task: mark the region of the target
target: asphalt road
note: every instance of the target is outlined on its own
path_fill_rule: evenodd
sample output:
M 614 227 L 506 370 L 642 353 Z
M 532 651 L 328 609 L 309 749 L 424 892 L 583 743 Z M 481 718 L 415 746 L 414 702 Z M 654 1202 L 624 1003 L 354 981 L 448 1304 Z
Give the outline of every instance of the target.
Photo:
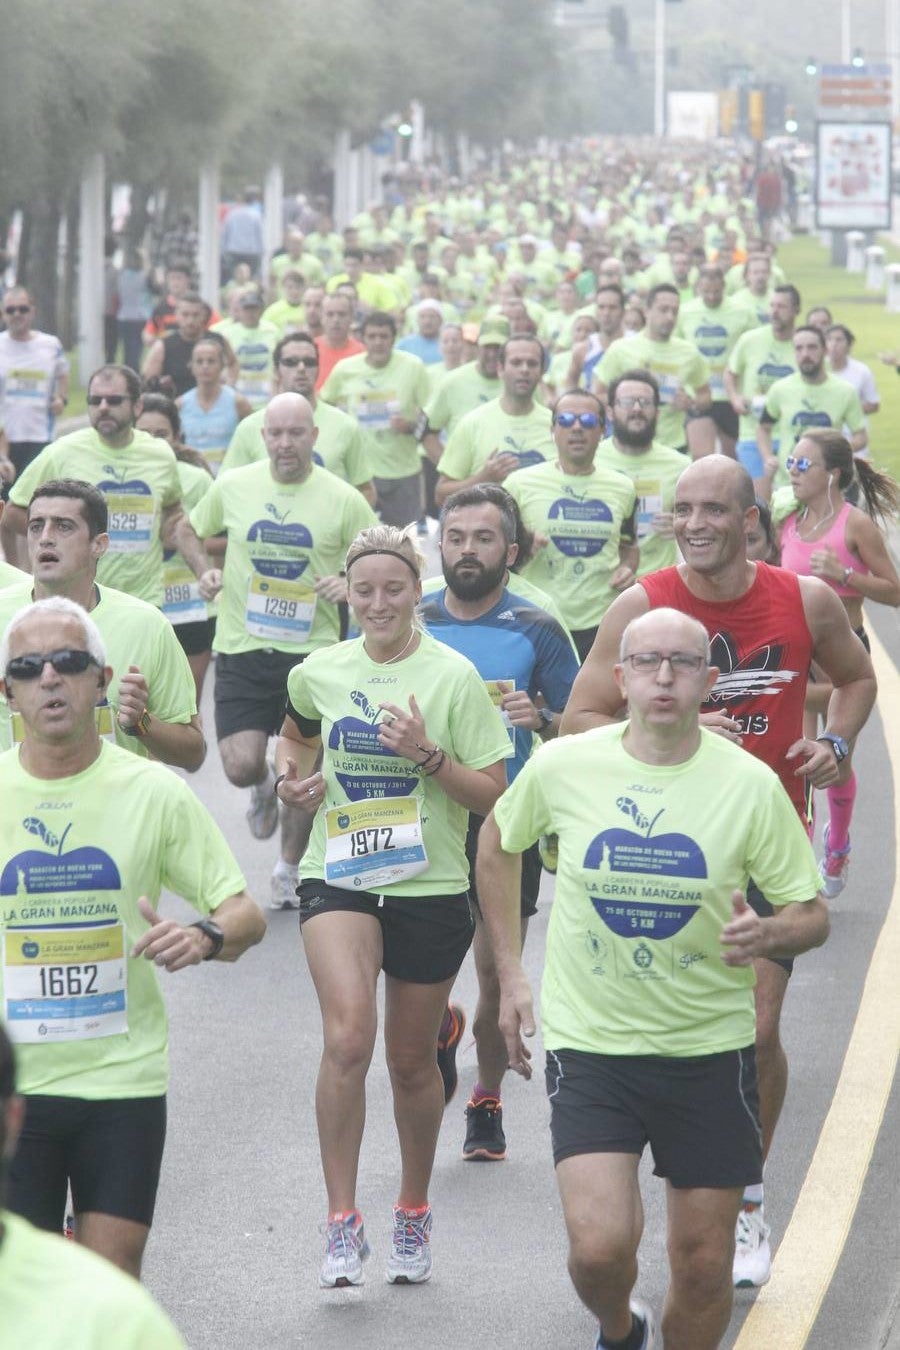
M 375 1350 L 407 1344 L 444 1350 L 491 1344 L 504 1350 L 594 1346 L 595 1325 L 572 1291 L 565 1267 L 565 1240 L 549 1151 L 548 1109 L 539 1072 L 529 1085 L 510 1075 L 503 1094 L 509 1156 L 503 1164 L 463 1164 L 464 1104 L 476 1070 L 469 1033 L 460 1056 L 461 1089 L 446 1113 L 432 1186 L 434 1275 L 425 1287 L 392 1287 L 382 1279 L 399 1168 L 387 1076 L 380 1045 L 368 1079 L 368 1123 L 361 1161 L 359 1199 L 373 1251 L 364 1287 L 346 1291 L 320 1291 L 317 1284 L 325 1212 L 312 1101 L 321 1039 L 318 1010 L 299 938 L 296 914 L 275 913 L 264 942 L 234 967 L 207 965 L 170 977 L 165 985 L 171 1014 L 172 1076 L 167 1147 L 156 1218 L 145 1265 L 145 1280 L 196 1350 L 344 1350 L 349 1345 Z M 881 721 L 874 716 L 856 755 L 860 780 L 850 884 L 833 906 L 833 932 L 826 947 L 799 960 L 787 999 L 784 1032 L 791 1068 L 789 1096 L 767 1171 L 767 1212 L 776 1245 L 789 1223 L 835 1092 L 871 960 L 892 897 L 896 854 L 891 768 Z M 897 1236 L 900 1231 L 900 1091 L 896 1078 L 846 1243 L 806 1344 L 813 1350 L 896 1350 L 900 1326 Z M 276 841 L 254 842 L 244 822 L 247 794 L 227 785 L 213 744 L 205 766 L 191 781 L 233 845 L 254 895 L 266 903 Z M 663 1187 L 644 1166 L 643 1181 L 646 1210 L 639 1292 L 661 1311 L 667 1278 Z M 525 956 L 537 986 L 553 885 L 546 877 L 539 912 L 530 929 Z M 737 1339 L 755 1295 L 739 1292 L 725 1348 L 783 1350 L 786 1340 Z M 900 656 L 900 633 L 894 613 L 873 608 L 870 621 L 896 665 Z M 839 1164 L 831 1169 L 821 1200 L 821 1226 L 833 1225 L 831 1201 L 849 1184 Z M 475 981 L 470 957 L 460 975 L 456 995 L 469 1010 L 475 1003 Z M 213 727 L 209 686 L 202 706 L 207 726 Z M 778 1269 L 764 1296 L 778 1298 Z

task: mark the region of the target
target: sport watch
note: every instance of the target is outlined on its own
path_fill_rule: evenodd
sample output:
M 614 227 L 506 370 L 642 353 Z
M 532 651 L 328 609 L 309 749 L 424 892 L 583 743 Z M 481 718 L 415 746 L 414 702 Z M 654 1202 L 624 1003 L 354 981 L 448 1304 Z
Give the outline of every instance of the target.
M 122 730 L 126 735 L 143 739 L 148 735 L 151 727 L 151 717 L 145 708 L 140 718 L 136 723 L 128 727 L 123 727 Z
M 825 741 L 831 744 L 837 762 L 840 763 L 847 758 L 849 751 L 848 743 L 841 736 L 831 733 L 825 732 L 816 738 L 819 741 Z
M 209 919 L 202 919 L 190 925 L 199 929 L 209 938 L 213 945 L 209 954 L 203 958 L 205 962 L 214 959 L 221 951 L 225 941 L 225 936 L 219 925 Z
M 552 726 L 555 714 L 549 707 L 543 706 L 537 710 L 538 715 L 542 722 L 544 727 L 548 727 Z

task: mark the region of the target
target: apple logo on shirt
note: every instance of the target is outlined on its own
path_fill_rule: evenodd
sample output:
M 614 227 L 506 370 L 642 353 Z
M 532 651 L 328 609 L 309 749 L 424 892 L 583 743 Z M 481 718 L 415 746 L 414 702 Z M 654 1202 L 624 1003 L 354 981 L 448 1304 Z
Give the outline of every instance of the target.
M 300 523 L 286 523 L 291 510 L 280 514 L 274 503 L 266 503 L 264 509 L 270 519 L 256 520 L 247 531 L 248 548 L 254 569 L 261 575 L 281 580 L 297 580 L 309 565 L 309 558 L 296 556 L 298 550 L 310 550 L 313 546 L 313 538 L 308 528 Z
M 17 854 L 8 860 L 0 877 L 0 895 L 19 896 L 93 890 L 121 890 L 121 880 L 117 866 L 110 856 L 98 847 L 87 844 L 64 853 L 65 841 L 73 825 L 69 823 L 60 838 L 37 817 L 31 816 L 22 821 L 24 829 L 42 841 L 46 848 L 31 848 Z
M 350 695 L 351 702 L 361 710 L 365 717 L 346 716 L 335 720 L 329 731 L 328 746 L 333 753 L 336 779 L 350 801 L 411 795 L 418 780 L 410 763 L 409 772 L 392 771 L 392 766 L 383 764 L 384 760 L 397 760 L 396 752 L 382 744 L 378 735 L 382 711 L 380 707 L 372 705 L 363 691 L 353 690 Z M 353 762 L 363 757 L 383 762 L 369 766 Z
M 590 498 L 580 500 L 564 497 L 554 502 L 548 512 L 550 538 L 559 551 L 568 557 L 593 557 L 600 553 L 608 541 L 608 533 L 603 537 L 597 537 L 596 525 L 612 525 L 613 515 L 608 505 L 601 500 Z
M 596 835 L 587 848 L 582 866 L 591 876 L 586 881 L 591 904 L 606 926 L 618 936 L 658 940 L 669 938 L 685 927 L 699 908 L 702 894 L 689 880 L 705 879 L 708 874 L 705 858 L 699 844 L 683 832 L 652 833 L 664 809 L 648 820 L 634 800 L 624 795 L 616 799 L 616 807 L 631 822 L 629 826 L 614 826 Z

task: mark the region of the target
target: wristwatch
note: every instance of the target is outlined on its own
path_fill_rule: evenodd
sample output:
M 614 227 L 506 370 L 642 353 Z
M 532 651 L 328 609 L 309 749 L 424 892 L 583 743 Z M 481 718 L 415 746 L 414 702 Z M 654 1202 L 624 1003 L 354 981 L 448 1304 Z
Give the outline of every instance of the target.
M 831 744 L 837 762 L 840 763 L 849 755 L 849 747 L 847 741 L 840 736 L 832 733 L 825 732 L 816 738 L 819 741 L 826 741 Z
M 130 726 L 122 728 L 124 734 L 136 737 L 143 739 L 149 734 L 151 725 L 151 718 L 149 713 L 145 709 L 137 723 Z
M 218 924 L 207 918 L 198 921 L 191 925 L 199 929 L 209 938 L 213 945 L 209 954 L 203 958 L 205 962 L 214 959 L 221 951 L 225 941 L 225 936 Z
M 549 707 L 543 706 L 537 710 L 538 715 L 542 722 L 544 727 L 550 727 L 553 723 L 555 713 Z

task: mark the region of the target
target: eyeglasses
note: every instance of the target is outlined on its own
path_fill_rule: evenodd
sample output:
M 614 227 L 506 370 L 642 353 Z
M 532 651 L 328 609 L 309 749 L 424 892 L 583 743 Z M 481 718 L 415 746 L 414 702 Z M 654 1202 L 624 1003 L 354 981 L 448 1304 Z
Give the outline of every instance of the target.
M 30 653 L 10 659 L 6 668 L 6 678 L 24 681 L 34 680 L 42 675 L 45 665 L 49 662 L 58 675 L 72 675 L 84 673 L 91 664 L 100 668 L 100 663 L 88 651 L 79 649 L 59 649 L 46 654 Z
M 785 466 L 788 471 L 795 469 L 800 473 L 806 473 L 811 467 L 819 467 L 815 462 L 806 457 L 787 456 L 785 460 Z
M 599 414 L 588 412 L 577 414 L 570 412 L 561 412 L 556 415 L 556 424 L 567 430 L 578 424 L 585 429 L 595 428 L 600 424 Z
M 653 396 L 621 396 L 614 400 L 615 404 L 627 410 L 637 407 L 641 409 L 652 408 L 656 405 Z
M 633 669 L 642 673 L 654 673 L 659 670 L 663 662 L 667 660 L 673 673 L 697 673 L 707 662 L 705 657 L 695 653 L 679 652 L 664 654 L 657 651 L 632 653 L 622 658 L 631 664 Z
M 121 394 L 110 394 L 108 395 L 89 395 L 86 400 L 87 405 L 91 407 L 99 407 L 104 403 L 111 407 L 118 407 L 127 402 L 131 401 L 130 396 Z
M 4 308 L 4 313 L 8 315 L 21 314 L 27 314 L 31 312 L 31 305 L 11 305 Z
M 318 357 L 308 356 L 303 357 L 283 357 L 279 358 L 279 365 L 289 368 L 295 368 L 302 365 L 307 368 L 314 368 L 318 366 L 319 362 Z

